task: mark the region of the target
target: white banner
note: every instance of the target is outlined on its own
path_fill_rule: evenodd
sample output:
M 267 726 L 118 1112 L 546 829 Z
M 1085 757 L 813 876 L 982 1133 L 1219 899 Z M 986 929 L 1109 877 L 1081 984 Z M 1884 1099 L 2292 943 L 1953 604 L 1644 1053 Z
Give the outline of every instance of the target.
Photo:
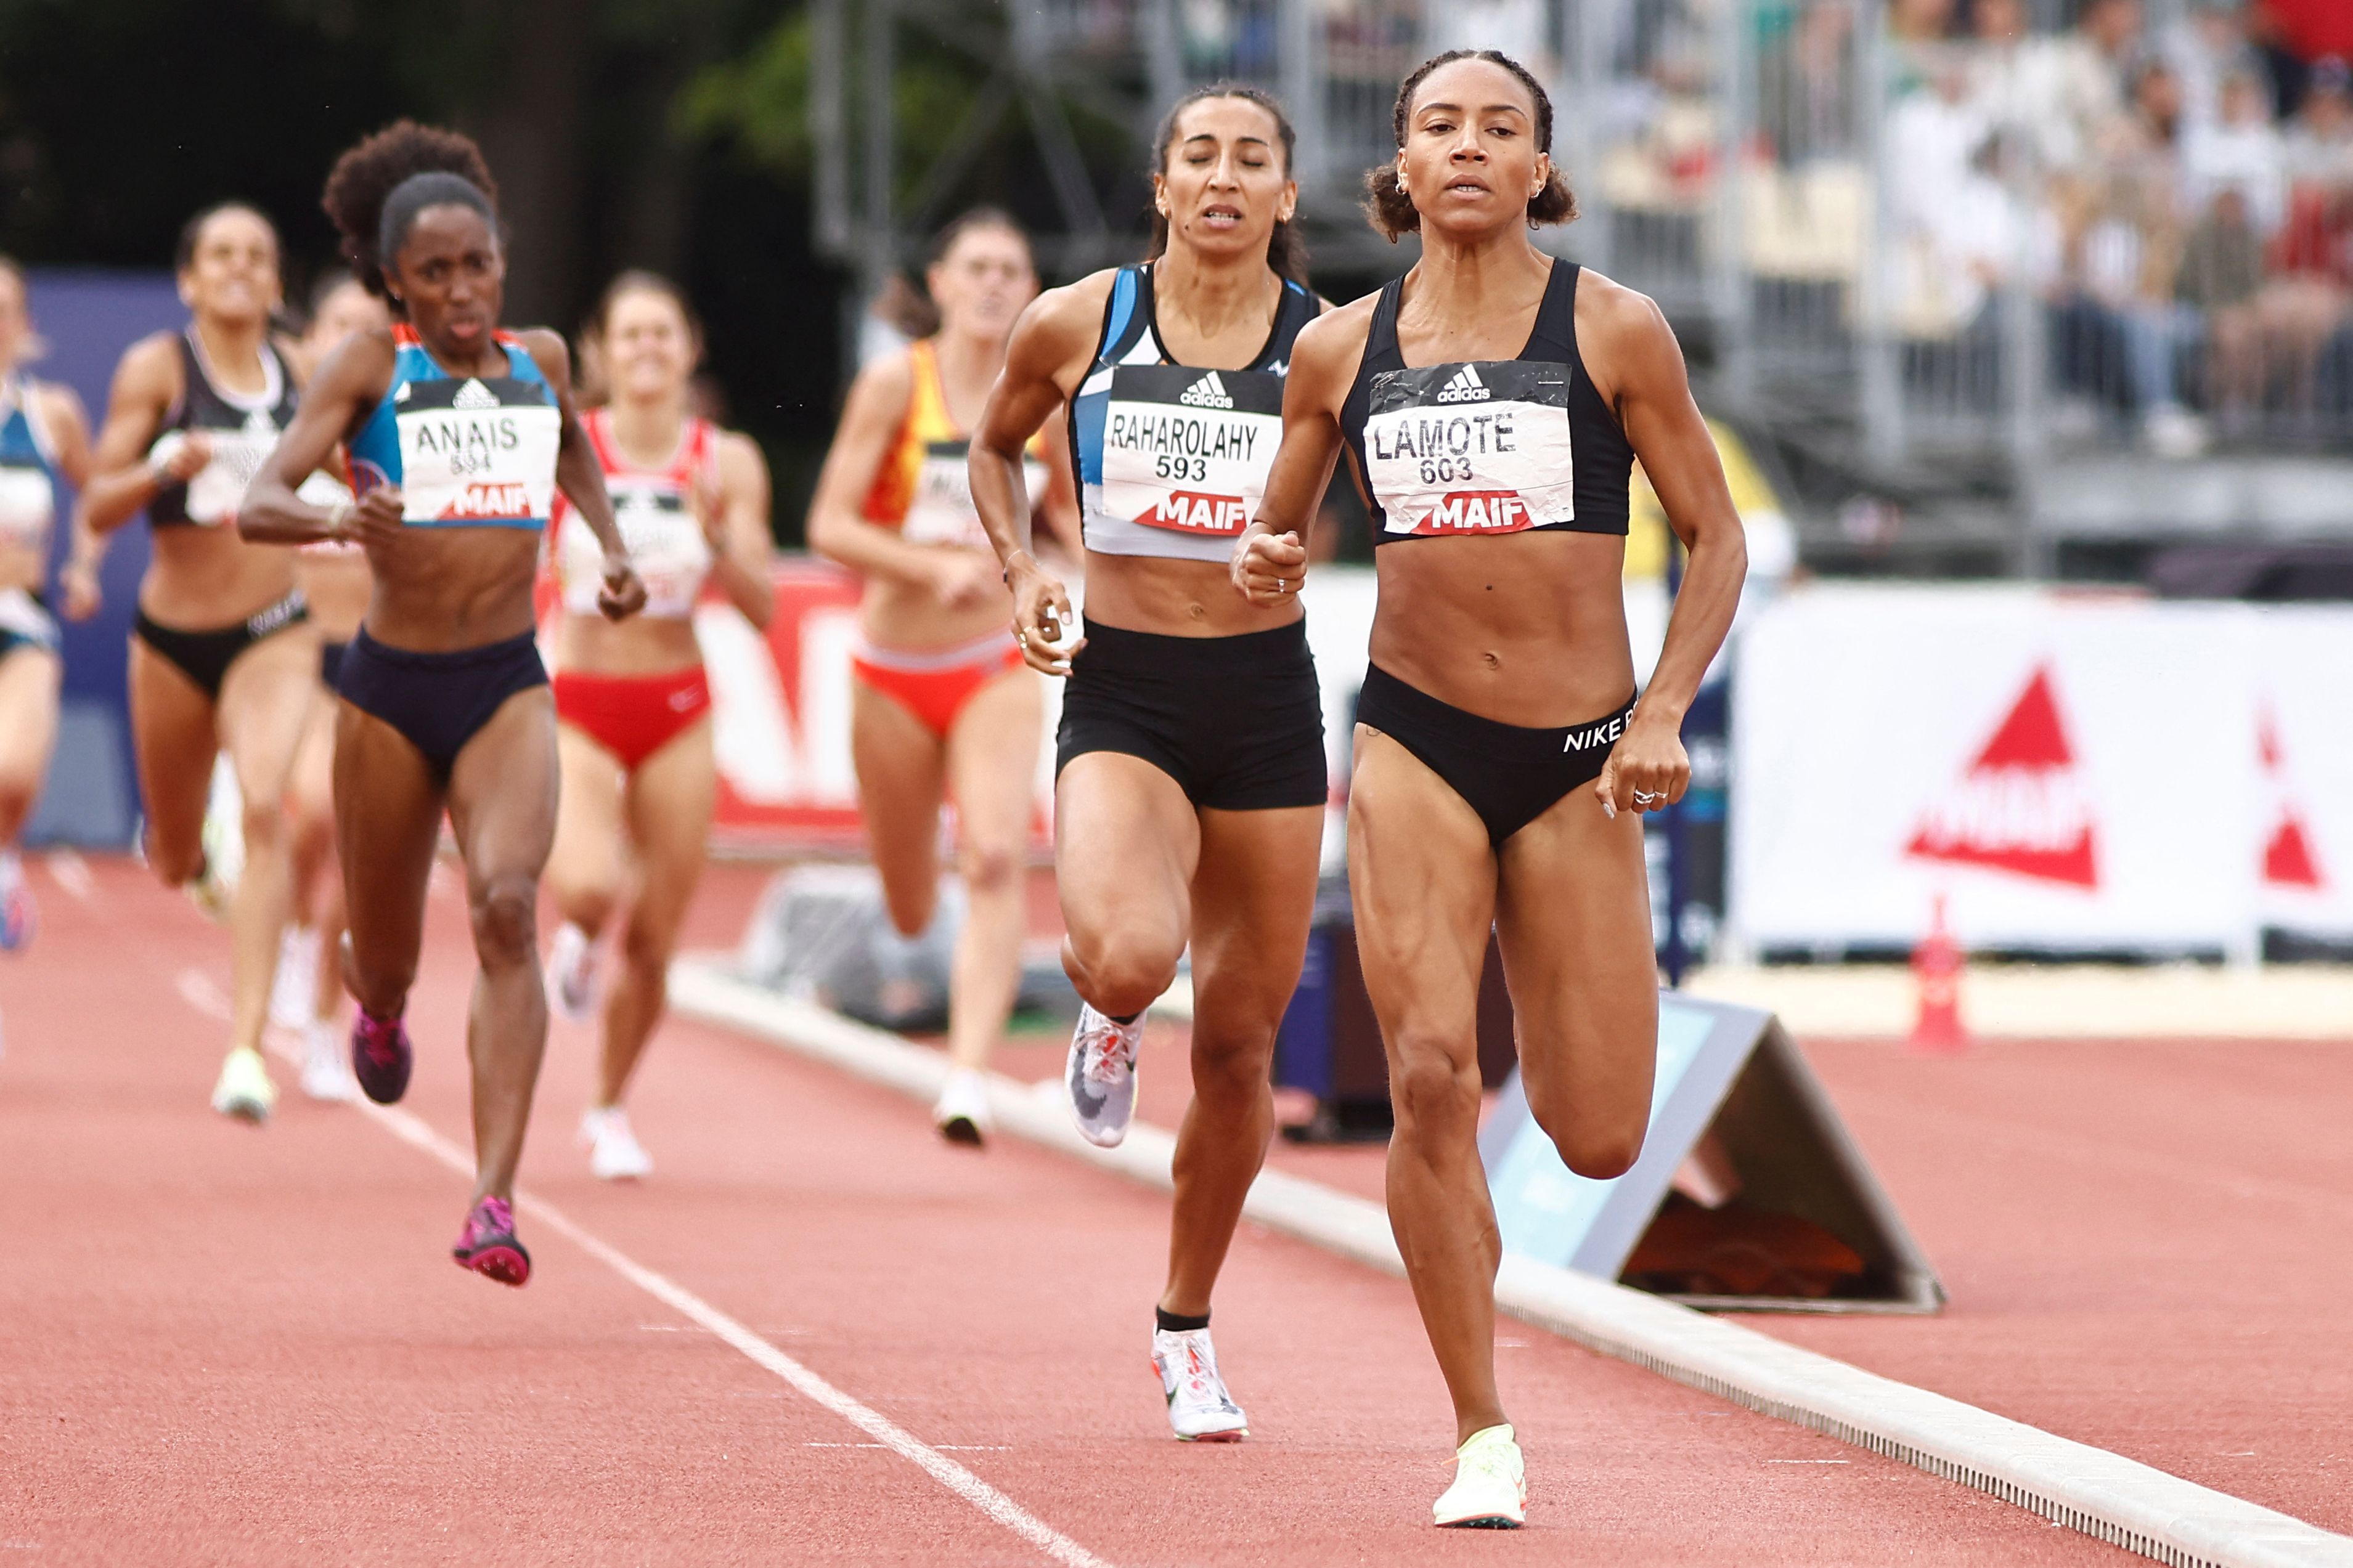
M 2259 903 L 2264 924 L 2314 936 L 2353 938 L 2353 609 L 2314 606 L 2277 606 L 2259 609 L 2257 717 L 2261 791 L 2263 874 Z
M 1746 631 L 1736 683 L 1730 918 L 1749 944 L 1765 947 L 1914 943 L 1927 929 L 1933 900 L 1943 895 L 1955 932 L 1966 945 L 2253 952 L 2261 915 L 2267 792 L 2259 753 L 2258 695 L 2266 617 L 2250 606 L 2169 603 L 2018 588 L 1819 586 L 1787 595 Z M 2299 687 L 2292 705 L 2300 736 L 2282 742 L 2300 759 L 2326 694 Z M 2309 742 L 2314 767 L 2329 750 Z

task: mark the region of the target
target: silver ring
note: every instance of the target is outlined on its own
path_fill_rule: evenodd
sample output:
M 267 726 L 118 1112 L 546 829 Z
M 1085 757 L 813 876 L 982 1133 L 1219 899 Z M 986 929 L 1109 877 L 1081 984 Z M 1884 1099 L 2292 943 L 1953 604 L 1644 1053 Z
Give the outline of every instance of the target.
M 1638 789 L 1633 792 L 1633 798 L 1639 802 L 1660 801 L 1665 799 L 1666 792 L 1647 792 Z

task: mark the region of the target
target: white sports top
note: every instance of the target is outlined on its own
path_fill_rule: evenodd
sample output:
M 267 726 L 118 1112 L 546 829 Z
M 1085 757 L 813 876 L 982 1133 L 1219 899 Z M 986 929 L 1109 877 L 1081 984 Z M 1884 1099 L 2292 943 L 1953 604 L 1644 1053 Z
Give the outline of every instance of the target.
M 698 484 L 715 489 L 718 431 L 707 421 L 690 417 L 671 459 L 659 468 L 643 468 L 628 460 L 612 437 L 606 409 L 589 409 L 581 418 L 603 468 L 619 530 L 649 596 L 642 615 L 669 619 L 690 619 L 714 563 L 714 553 L 692 507 L 692 492 Z M 558 498 L 554 560 L 565 610 L 574 614 L 596 615 L 603 577 L 603 549 L 576 509 Z

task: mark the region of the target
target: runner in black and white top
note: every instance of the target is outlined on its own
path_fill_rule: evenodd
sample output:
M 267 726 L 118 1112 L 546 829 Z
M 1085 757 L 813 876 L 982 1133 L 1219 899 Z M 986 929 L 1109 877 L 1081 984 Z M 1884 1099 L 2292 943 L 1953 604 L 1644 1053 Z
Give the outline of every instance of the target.
M 1631 1166 L 1646 1132 L 1656 1032 L 1656 985 L 1639 814 L 1680 799 L 1690 776 L 1679 723 L 1731 622 L 1746 566 L 1742 531 L 1671 331 L 1651 300 L 1535 248 L 1528 228 L 1573 216 L 1573 202 L 1550 161 L 1551 106 L 1530 73 L 1502 55 L 1457 51 L 1434 58 L 1404 83 L 1394 110 L 1398 159 L 1371 178 L 1374 222 L 1389 237 L 1419 229 L 1423 259 L 1377 296 L 1325 316 L 1302 335 L 1286 403 L 1284 440 L 1261 510 L 1233 552 L 1233 582 L 1250 604 L 1287 605 L 1307 561 L 1303 541 L 1335 457 L 1345 447 L 1372 513 L 1379 588 L 1349 806 L 1349 863 L 1361 967 L 1385 1037 L 1396 1123 L 1387 1181 L 1391 1221 L 1457 1415 L 1457 1478 L 1433 1510 L 1439 1525 L 1516 1526 L 1525 1517 L 1525 1472 L 1494 1384 L 1493 1288 L 1500 1245 L 1475 1143 L 1480 1106 L 1475 1006 L 1491 928 L 1502 945 L 1529 1104 L 1571 1170 L 1602 1179 Z M 1691 556 L 1655 674 L 1637 701 L 1620 587 L 1630 463 L 1639 455 Z
M 1238 1439 L 1247 1421 L 1221 1384 L 1208 1330 L 1211 1291 L 1273 1127 L 1269 1070 L 1275 1031 L 1303 967 L 1328 785 L 1315 679 L 1298 606 L 1243 605 L 1226 587 L 1224 561 L 1259 498 L 1279 435 L 1278 407 L 1293 338 L 1318 310 L 1293 231 L 1292 129 L 1271 99 L 1222 85 L 1189 96 L 1163 122 L 1156 143 L 1155 258 L 1043 294 L 1022 317 L 972 452 L 972 495 L 1015 593 L 1015 633 L 1033 668 L 1069 678 L 1058 741 L 1056 871 L 1067 931 L 1062 961 L 1085 1004 L 1065 1077 L 1083 1135 L 1109 1146 L 1126 1134 L 1145 1009 L 1168 988 L 1189 940 L 1194 976 L 1193 1100 L 1178 1138 L 1169 1276 L 1158 1305 L 1153 1349 L 1175 1433 L 1182 1438 Z M 1066 407 L 1085 519 L 1087 618 L 1082 637 L 1065 589 L 1030 553 L 1030 504 L 1019 475 L 1023 446 L 1046 419 Z
M 186 887 L 207 914 L 228 921 L 234 953 L 230 1049 L 212 1097 L 216 1111 L 259 1122 L 270 1113 L 276 1092 L 259 1051 L 289 898 L 288 846 L 280 805 L 316 687 L 318 644 L 288 549 L 242 540 L 235 525 L 247 486 L 294 413 L 300 386 L 270 330 L 280 299 L 278 235 L 255 208 L 232 202 L 197 215 L 182 232 L 177 280 L 192 318 L 184 331 L 155 333 L 129 348 L 119 364 L 77 521 L 73 557 L 61 574 L 69 616 L 94 614 L 103 537 L 145 509 L 153 554 L 141 586 L 129 657 L 130 712 L 144 812 L 146 858 L 166 885 Z M 207 845 L 206 805 L 216 752 L 229 759 L 242 800 L 243 871 L 231 872 L 218 841 Z

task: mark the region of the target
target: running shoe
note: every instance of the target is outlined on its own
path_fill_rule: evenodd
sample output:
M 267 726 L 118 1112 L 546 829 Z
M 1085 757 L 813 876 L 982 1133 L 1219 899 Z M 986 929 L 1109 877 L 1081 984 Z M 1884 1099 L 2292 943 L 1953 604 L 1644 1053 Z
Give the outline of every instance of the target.
M 584 1114 L 580 1131 L 580 1142 L 589 1150 L 592 1173 L 601 1181 L 640 1180 L 650 1173 L 653 1163 L 635 1137 L 625 1110 L 620 1107 L 592 1108 Z
M 1124 1025 L 1083 1003 L 1068 1058 L 1065 1080 L 1074 1121 L 1082 1136 L 1098 1146 L 1115 1147 L 1124 1141 L 1133 1114 L 1137 1074 L 1137 1056 L 1144 1027 L 1144 1015 Z
M 235 879 L 224 876 L 219 869 L 220 862 L 208 854 L 196 877 L 184 886 L 186 894 L 201 913 L 213 923 L 225 926 L 228 920 L 236 891 Z
M 274 975 L 269 1010 L 269 1023 L 290 1032 L 302 1031 L 311 1023 L 317 982 L 316 974 L 322 938 L 317 929 L 290 922 L 282 931 L 280 953 Z
M 1230 1396 L 1219 1374 L 1209 1329 L 1202 1329 L 1174 1332 L 1155 1328 L 1151 1358 L 1162 1384 L 1172 1428 L 1181 1441 L 1239 1442 L 1248 1436 L 1247 1417 Z
M 451 1255 L 459 1266 L 510 1286 L 520 1287 L 528 1282 L 531 1268 L 529 1254 L 517 1237 L 512 1208 L 508 1200 L 490 1195 L 480 1200 L 470 1211 Z
M 558 927 L 545 968 L 550 1003 L 564 1018 L 574 1023 L 587 1023 L 595 1016 L 597 987 L 596 955 L 594 942 L 579 925 L 567 921 Z
M 1501 1425 L 1478 1430 L 1458 1448 L 1456 1479 L 1433 1505 L 1434 1522 L 1440 1527 L 1492 1529 L 1518 1529 L 1524 1524 L 1526 1496 L 1524 1462 L 1511 1426 Z
M 372 1017 L 364 1007 L 358 1010 L 350 1035 L 350 1062 L 358 1084 L 371 1100 L 388 1105 L 399 1101 L 408 1085 L 413 1066 L 413 1051 L 401 1017 L 382 1020 Z
M 37 928 L 37 914 L 31 892 L 16 855 L 0 855 L 0 952 L 18 952 L 28 946 Z
M 232 1049 L 225 1060 L 211 1100 L 212 1108 L 220 1114 L 258 1124 L 265 1123 L 274 1107 L 277 1091 L 259 1053 L 248 1046 Z
M 993 1129 L 985 1076 L 978 1071 L 967 1068 L 952 1071 L 933 1110 L 934 1121 L 943 1137 L 952 1142 L 976 1147 L 983 1146 Z
M 343 1103 L 356 1101 L 362 1094 L 339 1032 L 332 1020 L 311 1019 L 302 1026 L 306 1042 L 305 1059 L 301 1077 L 301 1088 L 309 1098 L 323 1102 Z

